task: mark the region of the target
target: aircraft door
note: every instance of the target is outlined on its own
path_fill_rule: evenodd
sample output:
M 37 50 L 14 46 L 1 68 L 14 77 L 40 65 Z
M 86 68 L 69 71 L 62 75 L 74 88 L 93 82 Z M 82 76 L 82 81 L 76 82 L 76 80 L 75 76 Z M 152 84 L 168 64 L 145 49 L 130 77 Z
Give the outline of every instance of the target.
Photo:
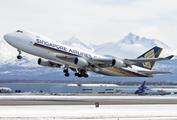
M 34 42 L 33 44 L 33 40 L 30 40 L 29 43 L 30 46 L 33 46 Z
M 31 40 L 29 44 L 31 47 L 33 44 L 33 42 Z

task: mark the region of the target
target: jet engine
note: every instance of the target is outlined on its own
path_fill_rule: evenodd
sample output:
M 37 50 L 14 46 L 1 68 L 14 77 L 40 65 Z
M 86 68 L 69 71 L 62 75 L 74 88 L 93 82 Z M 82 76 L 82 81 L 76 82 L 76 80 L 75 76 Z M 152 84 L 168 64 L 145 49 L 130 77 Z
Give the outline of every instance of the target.
M 113 59 L 112 62 L 112 66 L 119 68 L 123 67 L 127 67 L 126 66 L 123 61 L 122 61 L 118 59 L 117 60 Z
M 50 61 L 39 58 L 38 60 L 38 64 L 42 66 L 55 68 L 56 67 L 60 68 L 62 66 L 59 64 L 57 64 Z
M 88 63 L 85 59 L 81 58 L 77 58 L 79 57 L 75 58 L 74 62 L 75 64 L 80 66 L 83 67 L 88 66 Z

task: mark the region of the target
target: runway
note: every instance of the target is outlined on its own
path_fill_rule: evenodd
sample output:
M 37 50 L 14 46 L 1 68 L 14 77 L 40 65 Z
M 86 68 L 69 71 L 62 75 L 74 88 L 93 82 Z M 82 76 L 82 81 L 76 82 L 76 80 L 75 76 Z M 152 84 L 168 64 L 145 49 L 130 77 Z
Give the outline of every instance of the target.
M 0 99 L 0 106 L 6 106 L 31 105 L 93 105 L 96 103 L 94 102 L 99 102 L 100 105 L 133 105 L 158 104 L 177 104 L 177 97 L 175 96 L 135 96 L 1 96 Z
M 79 119 L 88 119 L 103 120 L 101 119 L 108 120 L 176 120 L 177 116 L 177 96 L 33 96 L 26 96 L 20 95 L 22 96 L 0 96 L 0 119 L 7 120 L 42 120 L 47 119 L 45 120 L 61 119 L 63 120 L 70 119 L 74 120 Z M 95 102 L 99 102 L 99 107 L 95 107 Z

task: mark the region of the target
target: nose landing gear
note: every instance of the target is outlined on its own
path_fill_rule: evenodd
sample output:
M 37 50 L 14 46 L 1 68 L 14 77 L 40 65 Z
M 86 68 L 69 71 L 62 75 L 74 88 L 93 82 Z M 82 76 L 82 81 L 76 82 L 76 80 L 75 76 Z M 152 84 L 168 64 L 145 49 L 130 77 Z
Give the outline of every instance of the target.
M 22 55 L 21 50 L 17 49 L 19 50 L 17 50 L 19 53 L 17 57 L 17 59 L 22 59 L 21 53 Z

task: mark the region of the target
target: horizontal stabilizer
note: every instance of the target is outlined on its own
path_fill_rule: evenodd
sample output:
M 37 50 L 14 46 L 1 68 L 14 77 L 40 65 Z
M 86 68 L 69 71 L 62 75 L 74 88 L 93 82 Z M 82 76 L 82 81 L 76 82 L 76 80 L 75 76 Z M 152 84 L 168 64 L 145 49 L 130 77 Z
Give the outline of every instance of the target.
M 174 74 L 172 72 L 168 72 L 156 71 L 137 71 L 145 74 Z

